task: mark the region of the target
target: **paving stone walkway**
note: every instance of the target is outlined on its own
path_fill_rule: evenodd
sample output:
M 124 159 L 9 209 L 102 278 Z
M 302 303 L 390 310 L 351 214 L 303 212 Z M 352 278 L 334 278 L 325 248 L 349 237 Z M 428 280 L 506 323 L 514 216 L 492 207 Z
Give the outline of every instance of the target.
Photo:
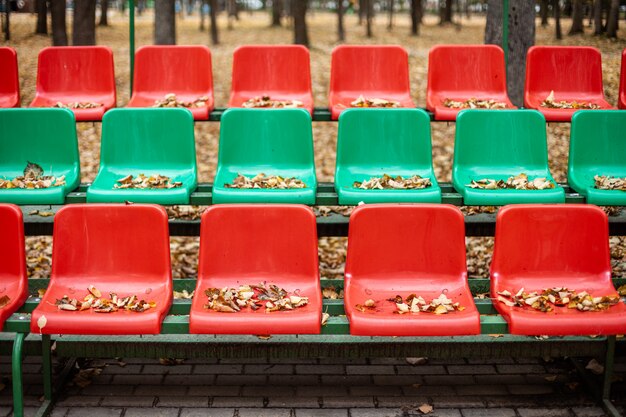
M 433 412 L 428 417 L 603 417 L 603 412 L 585 392 L 586 387 L 568 360 L 545 361 L 541 359 L 431 360 L 419 365 L 411 365 L 403 358 L 386 359 L 240 360 L 188 360 L 173 366 L 160 365 L 158 360 L 134 359 L 84 361 L 80 366 L 98 370 L 86 372 L 89 381 L 83 388 L 70 379 L 66 384 L 52 415 L 56 417 L 154 416 L 169 417 L 387 417 L 415 417 L 424 415 L 417 408 L 424 404 L 433 405 Z M 27 415 L 33 415 L 42 395 L 40 358 L 26 357 L 24 366 Z M 626 358 L 621 358 L 617 364 L 613 395 L 622 411 L 626 405 Z M 13 415 L 10 382 L 3 373 L 3 383 L 7 385 L 0 393 L 0 417 Z M 5 372 L 10 369 L 8 357 L 0 357 L 0 369 Z

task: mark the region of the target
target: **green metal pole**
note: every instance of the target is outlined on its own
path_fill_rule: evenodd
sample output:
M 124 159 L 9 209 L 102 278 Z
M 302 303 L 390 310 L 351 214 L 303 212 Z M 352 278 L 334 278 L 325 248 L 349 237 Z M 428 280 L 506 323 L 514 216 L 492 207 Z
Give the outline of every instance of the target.
M 134 0 L 129 0 L 129 34 L 130 64 L 130 94 L 132 97 L 134 74 L 135 45 L 135 7 Z
M 25 337 L 25 333 L 17 333 L 13 344 L 12 361 L 13 400 L 13 413 L 14 417 L 23 417 L 24 410 L 23 395 L 22 368 L 22 350 Z
M 502 21 L 502 26 L 503 30 L 502 35 L 502 47 L 504 51 L 505 59 L 505 65 L 508 65 L 508 58 L 509 46 L 508 42 L 509 34 L 509 0 L 503 0 Z
M 51 340 L 50 335 L 43 334 L 42 337 L 42 352 L 43 370 L 43 374 L 44 396 L 45 400 L 52 400 L 52 374 L 51 351 Z

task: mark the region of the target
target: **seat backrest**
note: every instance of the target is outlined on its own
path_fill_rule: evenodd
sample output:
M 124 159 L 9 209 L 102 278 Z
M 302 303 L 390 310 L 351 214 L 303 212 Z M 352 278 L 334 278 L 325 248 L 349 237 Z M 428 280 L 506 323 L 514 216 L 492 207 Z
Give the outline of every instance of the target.
M 61 93 L 65 92 L 95 95 L 115 95 L 115 84 L 113 54 L 109 47 L 101 46 L 73 46 L 69 47 L 47 47 L 41 50 L 38 57 L 37 80 L 37 93 L 45 93 L 50 92 Z
M 513 205 L 502 208 L 497 214 L 494 252 L 491 266 L 492 288 L 496 288 L 504 282 L 509 283 L 509 291 L 518 290 L 521 286 L 534 287 L 540 281 L 544 288 L 552 286 L 566 286 L 570 280 L 575 279 L 580 287 L 571 289 L 581 291 L 587 289 L 585 285 L 594 281 L 606 284 L 610 283 L 611 273 L 607 216 L 600 208 L 590 205 L 569 205 Z
M 51 279 L 61 280 L 81 278 L 82 281 L 92 278 L 94 282 L 126 282 L 139 283 L 149 281 L 159 277 L 171 277 L 171 270 L 168 219 L 165 209 L 157 205 L 89 204 L 67 205 L 57 212 L 54 219 L 52 269 Z
M 619 96 L 617 100 L 617 107 L 623 110 L 626 109 L 626 47 L 622 52 L 622 65 L 620 70 L 619 85 Z
M 596 175 L 605 175 L 622 177 L 626 176 L 626 143 L 622 134 L 626 131 L 626 113 L 618 110 L 598 110 L 596 111 L 584 111 L 576 112 L 572 119 L 569 157 L 568 182 L 575 184 L 580 190 L 589 186 L 589 179 Z
M 503 50 L 499 46 L 493 45 L 437 45 L 430 49 L 428 61 L 428 78 L 427 97 L 455 94 L 469 98 L 475 97 L 477 98 L 507 95 L 506 74 Z
M 337 172 L 344 170 L 378 171 L 382 169 L 390 170 L 394 168 L 404 171 L 411 171 L 411 169 L 426 169 L 432 171 L 432 155 L 430 129 L 430 119 L 427 113 L 420 109 L 348 109 L 340 114 L 337 145 L 337 157 L 336 168 Z M 386 172 L 392 176 L 398 171 Z
M 465 244 L 464 217 L 458 208 L 450 205 L 426 204 L 399 204 L 395 205 L 369 204 L 356 208 L 350 217 L 347 260 L 345 269 L 347 278 L 358 277 L 378 278 L 382 280 L 405 278 L 430 280 L 445 277 L 459 281 L 465 281 L 467 276 Z
M 196 174 L 196 162 L 193 118 L 191 113 L 187 109 L 177 108 L 126 108 L 122 109 L 112 109 L 105 114 L 103 120 L 100 167 L 129 167 L 134 170 L 143 169 L 156 169 L 165 175 L 168 169 L 191 169 Z
M 212 68 L 211 54 L 208 47 L 200 45 L 187 46 L 169 45 L 148 45 L 138 49 L 135 55 L 135 67 L 133 87 L 134 92 L 159 92 L 165 94 L 171 93 L 198 92 L 207 92 L 213 90 Z
M 301 109 L 289 109 L 269 110 L 233 108 L 226 111 L 221 118 L 219 151 L 218 156 L 218 170 L 225 165 L 236 167 L 258 167 L 259 173 L 268 168 L 283 169 L 294 167 L 313 167 L 314 163 L 311 119 L 308 111 Z
M 0 204 L 0 286 L 15 285 L 25 288 L 27 284 L 27 274 L 25 252 L 24 230 L 22 213 L 18 206 L 7 204 Z
M 554 90 L 557 101 L 562 95 L 576 97 L 583 99 L 593 97 L 603 97 L 601 54 L 599 50 L 593 47 L 553 46 L 532 46 L 527 53 L 526 66 L 525 102 L 530 94 L 539 96 L 542 100 L 546 98 L 550 92 Z
M 405 49 L 399 46 L 387 45 L 380 46 L 350 45 L 341 45 L 333 49 L 331 59 L 330 94 L 342 91 L 365 93 L 369 91 L 376 92 L 410 92 L 410 87 L 408 67 L 408 55 Z
M 249 45 L 236 48 L 233 55 L 232 80 L 232 92 L 248 92 L 262 94 L 270 94 L 274 92 L 292 92 L 311 93 L 310 57 L 308 49 L 300 45 Z
M 533 110 L 465 110 L 459 113 L 457 120 L 453 168 L 453 181 L 456 187 L 462 187 L 467 184 L 467 175 L 474 179 L 478 173 L 484 177 L 490 175 L 516 175 L 523 172 L 531 176 L 549 176 L 545 117 L 540 112 Z
M 69 109 L 43 108 L 0 109 L 0 172 L 7 177 L 22 175 L 27 162 L 38 163 L 44 170 L 44 175 L 57 175 L 61 172 L 65 172 L 67 185 L 73 190 L 80 183 L 80 168 L 78 144 L 74 114 Z
M 315 216 L 310 208 L 300 205 L 259 205 L 240 204 L 236 205 L 218 205 L 209 207 L 202 215 L 201 224 L 198 278 L 247 278 L 253 283 L 265 280 L 272 281 L 278 278 L 295 280 L 310 281 L 311 277 L 319 277 L 316 221 Z
M 6 102 L 12 102 L 11 104 L 18 107 L 20 103 L 19 79 L 17 55 L 14 49 L 10 47 L 0 47 L 0 68 L 2 68 L 2 72 L 0 78 L 0 107 L 3 103 L 2 96 L 10 96 L 15 98 L 8 100 Z

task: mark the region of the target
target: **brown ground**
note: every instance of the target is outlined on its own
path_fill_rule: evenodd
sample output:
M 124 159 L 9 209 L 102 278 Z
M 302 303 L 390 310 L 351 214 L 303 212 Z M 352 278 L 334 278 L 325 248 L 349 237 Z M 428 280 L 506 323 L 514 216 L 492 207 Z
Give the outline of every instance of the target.
M 346 17 L 347 43 L 370 44 L 400 44 L 408 50 L 413 97 L 418 106 L 425 106 L 427 56 L 430 46 L 441 43 L 483 43 L 485 18 L 477 17 L 462 20 L 460 29 L 454 26 L 438 26 L 434 17 L 428 16 L 419 37 L 409 37 L 409 21 L 406 15 L 396 17 L 395 28 L 390 32 L 386 30 L 386 19 L 381 15 L 375 22 L 373 39 L 364 38 L 364 28 L 358 26 L 354 14 Z M 235 23 L 235 30 L 227 30 L 225 15 L 219 19 L 221 45 L 212 48 L 216 106 L 225 107 L 228 98 L 233 49 L 242 44 L 270 44 L 291 43 L 292 35 L 290 28 L 272 28 L 268 27 L 269 15 L 265 13 L 241 13 L 241 21 Z M 334 15 L 317 12 L 309 17 L 313 90 L 317 107 L 327 104 L 331 50 L 337 45 Z M 35 23 L 34 16 L 12 14 L 12 41 L 8 44 L 18 51 L 23 105 L 29 104 L 34 95 L 37 51 L 51 43 L 49 38 L 33 34 Z M 602 50 L 605 92 L 609 102 L 616 103 L 621 51 L 626 45 L 625 41 L 612 41 L 587 34 L 570 37 L 566 36 L 561 42 L 554 39 L 554 27 L 537 28 L 536 44 L 591 45 Z M 110 46 L 114 52 L 119 107 L 125 105 L 129 98 L 129 60 L 128 27 L 126 18 L 113 11 L 110 19 L 111 27 L 98 28 L 97 39 L 99 44 Z M 336 123 L 314 123 L 314 131 L 317 175 L 319 181 L 332 181 L 334 169 L 336 138 Z M 219 123 L 197 123 L 195 127 L 200 181 L 207 182 L 212 180 L 216 167 Z M 451 123 L 432 123 L 432 133 L 434 166 L 438 181 L 450 181 L 455 125 Z M 100 124 L 78 123 L 83 182 L 92 180 L 96 173 L 99 160 Z M 569 124 L 549 124 L 548 129 L 549 156 L 552 173 L 557 181 L 566 181 Z M 172 255 L 175 277 L 195 276 L 197 260 L 197 238 L 172 238 Z M 346 245 L 346 238 L 321 238 L 320 243 L 322 277 L 342 277 Z M 37 277 L 48 276 L 51 250 L 50 237 L 32 237 L 27 240 L 30 276 Z M 470 275 L 487 276 L 493 243 L 493 238 L 468 238 L 468 267 Z M 209 44 L 209 34 L 198 30 L 198 16 L 186 17 L 178 21 L 178 44 Z M 626 274 L 626 243 L 623 237 L 611 237 L 611 243 L 615 272 L 618 276 Z M 137 46 L 152 43 L 152 15 L 146 14 L 136 20 Z M 570 23 L 564 19 L 563 27 L 565 34 Z M 619 34 L 621 39 L 626 38 L 626 30 L 622 29 Z

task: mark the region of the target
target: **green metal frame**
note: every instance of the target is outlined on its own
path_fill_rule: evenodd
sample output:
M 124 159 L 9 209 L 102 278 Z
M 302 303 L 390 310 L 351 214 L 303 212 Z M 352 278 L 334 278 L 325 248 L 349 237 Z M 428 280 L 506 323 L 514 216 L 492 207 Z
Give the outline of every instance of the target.
M 611 416 L 620 416 L 609 399 L 616 340 L 615 336 L 605 337 L 578 336 L 541 338 L 510 335 L 505 319 L 497 313 L 490 299 L 474 298 L 481 316 L 481 335 L 452 337 L 371 337 L 350 335 L 348 322 L 344 314 L 343 300 L 324 300 L 323 310 L 331 316 L 320 335 L 276 335 L 266 340 L 250 335 L 188 335 L 191 300 L 175 300 L 163 323 L 161 334 L 152 336 L 86 336 L 31 335 L 34 344 L 40 347 L 43 360 L 44 401 L 37 415 L 46 415 L 52 410 L 55 400 L 52 382 L 51 345 L 54 340 L 58 357 L 131 357 L 242 358 L 269 357 L 273 358 L 302 357 L 401 357 L 424 356 L 436 358 L 477 357 L 491 358 L 509 356 L 524 357 L 528 355 L 546 357 L 605 357 L 605 374 L 600 384 L 589 377 L 590 385 L 603 388 L 596 393 L 599 402 Z M 7 320 L 4 331 L 17 332 L 13 349 L 14 414 L 18 417 L 23 409 L 21 362 L 25 337 L 30 328 L 30 314 L 41 300 L 35 295 L 28 299 L 22 309 Z M 489 291 L 489 278 L 469 278 L 470 289 L 475 296 Z M 197 281 L 192 278 L 174 279 L 174 289 L 192 291 Z M 30 279 L 29 290 L 33 295 L 48 285 L 50 279 Z M 323 279 L 322 287 L 343 288 L 343 279 Z M 615 278 L 614 285 L 624 285 L 626 279 Z

